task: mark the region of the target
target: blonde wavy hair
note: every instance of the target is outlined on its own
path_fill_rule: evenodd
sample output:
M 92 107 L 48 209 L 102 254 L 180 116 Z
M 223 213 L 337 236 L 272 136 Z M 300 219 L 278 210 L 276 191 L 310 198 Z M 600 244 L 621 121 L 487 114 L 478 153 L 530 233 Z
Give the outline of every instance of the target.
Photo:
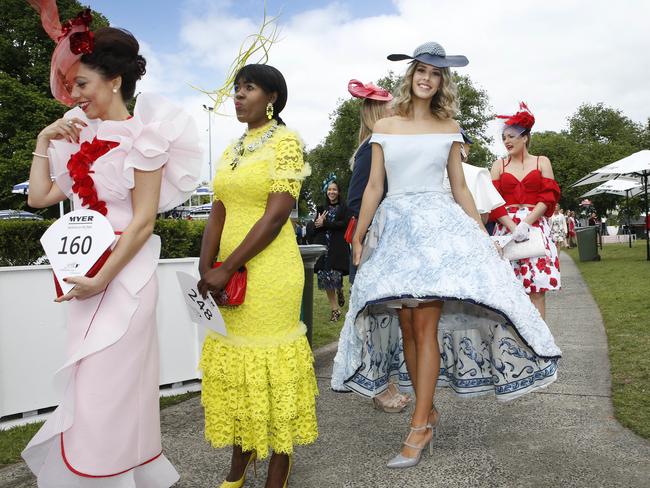
M 385 117 L 386 112 L 389 102 L 370 99 L 364 99 L 360 108 L 360 125 L 358 141 L 359 145 L 372 135 L 374 124 L 380 119 Z
M 440 119 L 454 118 L 458 112 L 457 89 L 455 82 L 453 80 L 450 68 L 437 68 L 440 70 L 442 77 L 441 85 L 432 99 L 431 104 L 431 110 L 433 115 Z M 397 95 L 394 101 L 394 107 L 396 114 L 405 117 L 410 114 L 412 103 L 412 84 L 414 74 L 419 62 L 413 62 L 407 70 L 397 91 Z
M 354 160 L 361 145 L 372 135 L 373 127 L 378 120 L 386 116 L 386 110 L 389 106 L 389 102 L 370 99 L 367 98 L 362 101 L 360 109 L 360 124 L 358 140 L 358 146 L 350 160 L 350 167 L 353 168 L 354 164 Z

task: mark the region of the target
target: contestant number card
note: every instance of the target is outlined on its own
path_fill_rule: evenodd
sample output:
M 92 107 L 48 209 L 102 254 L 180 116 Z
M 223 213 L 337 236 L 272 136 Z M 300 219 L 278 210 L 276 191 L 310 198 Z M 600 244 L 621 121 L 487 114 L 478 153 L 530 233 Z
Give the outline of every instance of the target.
M 63 281 L 64 278 L 76 276 L 85 276 L 102 255 L 115 241 L 115 233 L 108 219 L 98 212 L 87 209 L 81 209 L 66 214 L 51 225 L 41 238 L 41 243 L 64 294 L 69 292 L 74 286 Z
M 197 278 L 187 273 L 178 271 L 177 274 L 178 281 L 185 300 L 190 317 L 193 322 L 208 328 L 222 335 L 227 336 L 225 323 L 215 302 L 209 294 L 205 299 L 199 294 L 197 284 Z

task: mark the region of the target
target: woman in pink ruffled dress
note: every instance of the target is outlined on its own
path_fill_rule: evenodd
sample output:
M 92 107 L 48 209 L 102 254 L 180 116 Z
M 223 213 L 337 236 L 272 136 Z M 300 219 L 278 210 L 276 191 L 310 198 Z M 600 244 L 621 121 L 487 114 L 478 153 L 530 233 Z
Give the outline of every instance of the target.
M 100 28 L 92 39 L 87 28 L 91 16 L 87 10 L 71 22 L 72 29 L 57 32 L 56 26 L 43 21 L 47 31 L 58 43 L 53 57 L 51 87 L 56 99 L 76 107 L 42 130 L 38 136 L 31 168 L 29 206 L 44 208 L 71 197 L 76 208 L 90 208 L 107 216 L 118 238 L 108 259 L 95 277 L 69 278 L 74 288 L 57 301 L 68 301 L 68 345 L 66 362 L 57 374 L 64 375 L 67 383 L 61 403 L 23 452 L 23 458 L 38 478 L 38 487 L 169 487 L 179 479 L 178 473 L 162 453 L 159 414 L 159 360 L 155 313 L 158 291 L 156 272 L 161 240 L 152 234 L 157 213 L 171 209 L 184 201 L 197 185 L 201 162 L 197 132 L 193 120 L 181 109 L 155 94 L 140 94 L 131 117 L 125 104 L 133 97 L 136 83 L 145 72 L 145 62 L 135 38 L 128 32 L 113 28 Z M 59 18 L 53 1 L 41 6 L 43 19 Z

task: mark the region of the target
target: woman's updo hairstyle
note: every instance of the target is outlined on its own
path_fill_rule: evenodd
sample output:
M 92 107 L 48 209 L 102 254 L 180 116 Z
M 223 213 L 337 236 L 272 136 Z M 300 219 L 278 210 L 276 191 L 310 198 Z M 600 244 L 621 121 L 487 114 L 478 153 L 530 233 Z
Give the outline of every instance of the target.
M 127 102 L 133 98 L 137 81 L 146 73 L 146 59 L 139 54 L 139 43 L 131 33 L 123 29 L 108 27 L 104 27 L 97 30 L 94 34 L 94 44 L 93 53 L 85 54 L 80 58 L 82 63 L 99 72 L 105 79 L 110 80 L 120 76 L 122 80 L 120 89 L 123 100 Z
M 276 93 L 277 97 L 273 107 L 274 110 L 273 117 L 281 126 L 285 124 L 279 115 L 286 105 L 288 94 L 287 84 L 284 77 L 280 71 L 272 66 L 264 64 L 250 64 L 242 67 L 235 75 L 235 84 L 248 83 L 254 83 L 263 89 L 267 94 Z

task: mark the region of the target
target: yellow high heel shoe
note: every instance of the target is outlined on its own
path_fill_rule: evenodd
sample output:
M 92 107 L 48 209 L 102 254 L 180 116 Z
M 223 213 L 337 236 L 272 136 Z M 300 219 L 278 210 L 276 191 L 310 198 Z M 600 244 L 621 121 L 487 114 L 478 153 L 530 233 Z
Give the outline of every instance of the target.
M 246 477 L 247 471 L 251 463 L 253 463 L 254 473 L 255 477 L 257 477 L 256 462 L 256 453 L 257 452 L 253 451 L 244 469 L 242 476 L 239 480 L 233 481 L 223 481 L 219 488 L 240 488 L 244 485 Z

